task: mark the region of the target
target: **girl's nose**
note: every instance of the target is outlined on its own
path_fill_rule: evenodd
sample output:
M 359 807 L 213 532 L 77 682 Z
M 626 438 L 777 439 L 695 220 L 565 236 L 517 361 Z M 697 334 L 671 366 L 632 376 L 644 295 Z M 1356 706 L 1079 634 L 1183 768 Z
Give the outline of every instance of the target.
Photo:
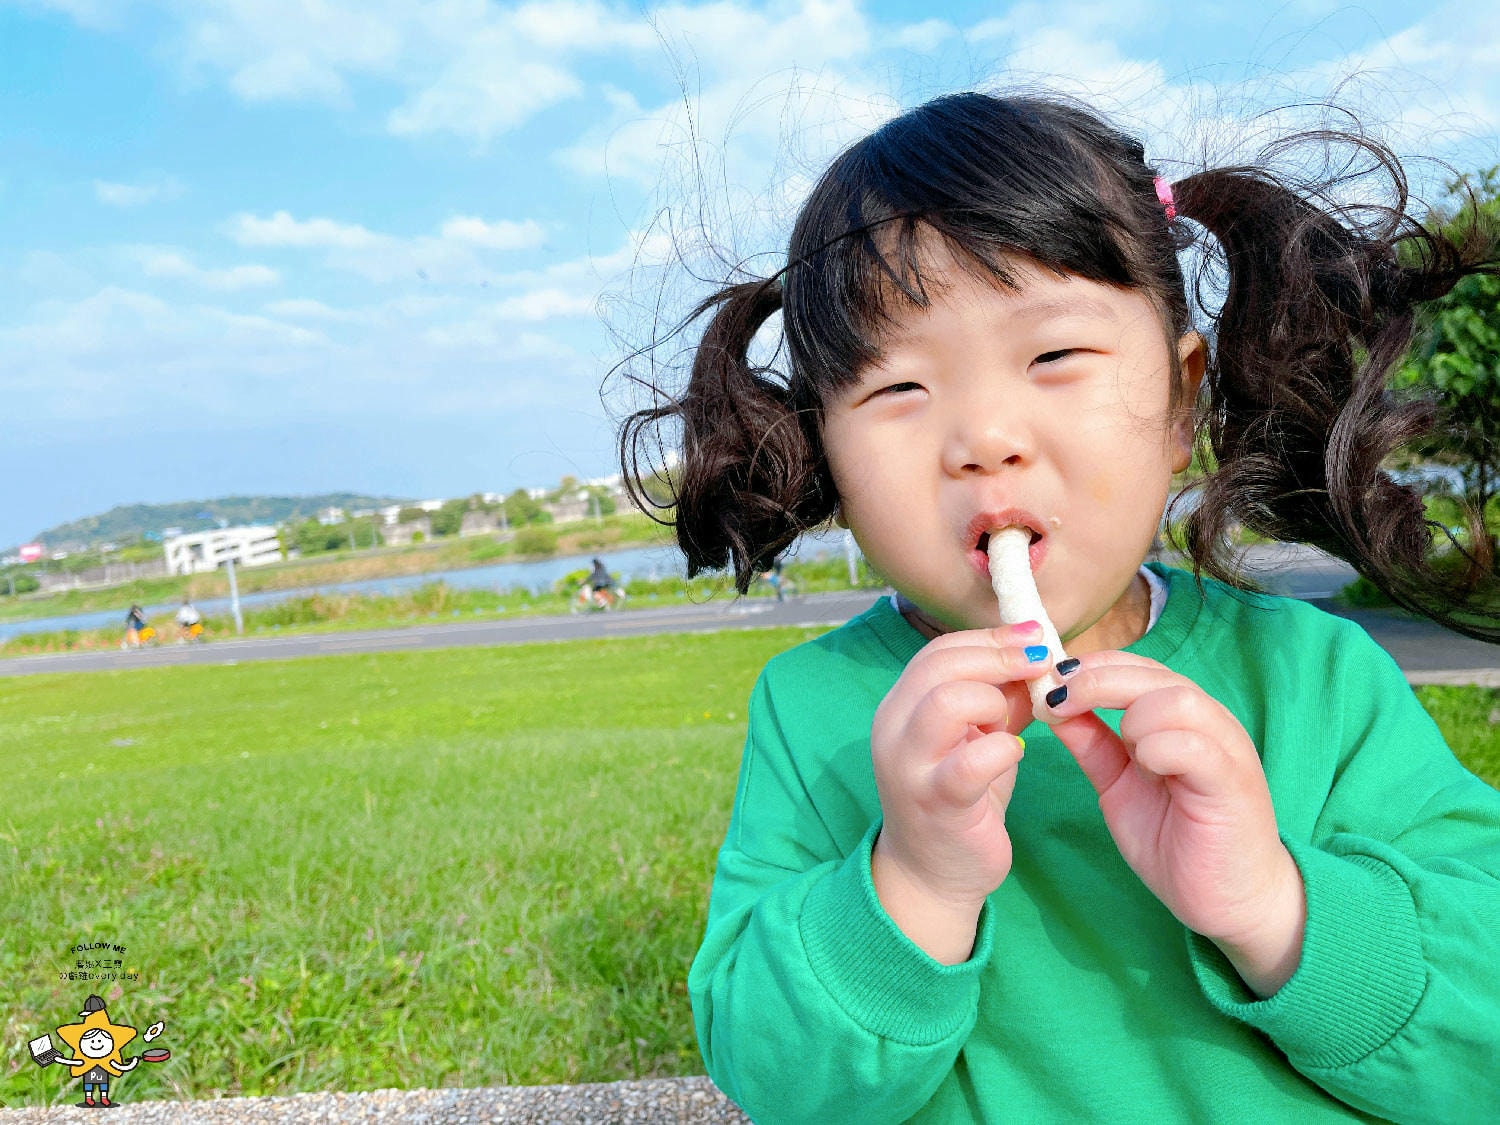
M 974 402 L 955 411 L 951 419 L 942 455 L 944 473 L 954 476 L 984 475 L 1022 466 L 1031 460 L 1034 449 L 1028 429 L 1018 411 L 990 401 Z

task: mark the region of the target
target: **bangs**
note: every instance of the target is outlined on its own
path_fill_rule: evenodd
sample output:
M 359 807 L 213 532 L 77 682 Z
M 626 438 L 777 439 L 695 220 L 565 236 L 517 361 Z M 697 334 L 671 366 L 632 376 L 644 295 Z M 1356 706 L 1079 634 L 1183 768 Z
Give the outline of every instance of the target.
M 818 400 L 855 380 L 862 368 L 880 357 L 878 342 L 895 310 L 929 305 L 935 284 L 934 235 L 954 262 L 1003 287 L 1015 289 L 1014 258 L 1024 258 L 1042 269 L 1118 286 L 1149 289 L 1175 320 L 1187 317 L 1180 271 L 1141 145 L 1088 114 L 1056 102 L 963 94 L 942 98 L 895 119 L 838 157 L 815 188 L 793 232 L 785 283 L 785 329 L 796 383 Z

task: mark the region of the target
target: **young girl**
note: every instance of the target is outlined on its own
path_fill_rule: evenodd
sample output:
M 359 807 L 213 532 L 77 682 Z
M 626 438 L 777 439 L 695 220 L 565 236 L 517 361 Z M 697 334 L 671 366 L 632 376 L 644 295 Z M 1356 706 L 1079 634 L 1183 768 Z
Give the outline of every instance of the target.
M 742 591 L 804 529 L 837 517 L 897 592 L 843 627 L 771 660 L 753 692 L 739 787 L 689 988 L 709 1075 L 758 1122 L 1035 1121 L 1495 1121 L 1500 1103 L 1500 795 L 1459 766 L 1391 660 L 1358 628 L 1299 602 L 1256 595 L 1145 560 L 1175 473 L 1188 466 L 1200 417 L 1217 466 L 1187 524 L 1195 569 L 1227 578 L 1225 532 L 1234 525 L 1335 550 L 1404 602 L 1451 621 L 1464 605 L 1431 571 L 1420 502 L 1378 469 L 1387 453 L 1426 424 L 1420 408 L 1389 402 L 1384 379 L 1408 346 L 1414 307 L 1485 264 L 1407 221 L 1401 169 L 1377 146 L 1357 140 L 1401 189 L 1398 209 L 1337 213 L 1257 167 L 1207 171 L 1168 185 L 1146 163 L 1141 145 L 1084 111 L 1043 98 L 944 97 L 893 120 L 837 158 L 805 203 L 779 276 L 730 286 L 699 308 L 711 313 L 684 392 L 628 420 L 621 448 L 632 470 L 662 424 L 682 427 L 674 522 L 691 570 L 732 566 Z M 1070 655 L 1035 723 L 1025 684 L 1055 663 L 1035 623 L 1001 626 L 985 565 L 988 534 L 1009 525 L 1029 531 L 1035 581 Z M 1216 239 L 1228 285 L 1210 345 L 1192 329 L 1178 254 L 1191 237 L 1189 219 Z M 776 371 L 751 363 L 751 340 L 780 311 L 787 361 Z M 1493 625 L 1465 617 L 1467 631 L 1495 638 Z

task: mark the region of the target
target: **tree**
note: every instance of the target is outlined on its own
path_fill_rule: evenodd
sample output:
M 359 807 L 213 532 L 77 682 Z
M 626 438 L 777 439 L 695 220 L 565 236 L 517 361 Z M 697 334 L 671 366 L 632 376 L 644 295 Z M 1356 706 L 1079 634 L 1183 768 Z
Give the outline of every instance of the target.
M 284 533 L 283 540 L 289 539 L 303 557 L 341 549 L 348 546 L 348 530 L 339 525 L 326 526 L 315 519 L 306 519 L 291 527 L 289 536 Z
M 615 514 L 617 510 L 617 504 L 610 489 L 600 486 L 591 486 L 586 489 L 591 499 L 590 515 L 596 512 L 601 517 Z
M 532 499 L 525 489 L 518 488 L 506 497 L 503 505 L 508 523 L 513 527 L 544 521 L 546 517 L 538 502 Z
M 1456 467 L 1463 477 L 1467 502 L 1481 515 L 1500 488 L 1500 275 L 1478 274 L 1467 277 L 1449 293 L 1427 307 L 1419 336 L 1396 378 L 1397 387 L 1411 388 L 1440 400 L 1445 421 L 1444 431 L 1417 450 L 1438 462 Z M 1465 175 L 1447 185 L 1451 207 L 1437 210 L 1428 222 L 1458 243 L 1477 227 L 1500 232 L 1500 165 L 1473 175 Z
M 461 526 L 464 512 L 469 509 L 469 501 L 465 499 L 447 500 L 431 517 L 431 529 L 434 537 L 458 536 Z

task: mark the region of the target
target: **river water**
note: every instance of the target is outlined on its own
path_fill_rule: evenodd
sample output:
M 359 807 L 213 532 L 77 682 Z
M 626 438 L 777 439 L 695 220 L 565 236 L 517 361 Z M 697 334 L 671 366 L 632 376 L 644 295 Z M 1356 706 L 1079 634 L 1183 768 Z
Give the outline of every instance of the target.
M 686 574 L 685 559 L 675 547 L 654 546 L 528 561 L 321 585 L 241 595 L 241 608 L 262 606 L 315 593 L 356 593 L 370 595 L 393 595 L 438 581 L 462 589 L 484 588 L 500 592 L 524 588 L 540 595 L 551 590 L 554 581 L 571 572 L 588 569 L 594 556 L 603 559 L 608 569 L 623 581 L 635 579 L 651 580 Z M 122 603 L 118 609 L 0 623 L 0 641 L 27 633 L 94 629 L 117 625 L 123 630 L 128 604 Z M 795 547 L 797 558 L 808 559 L 845 552 L 848 532 L 836 531 L 823 536 L 805 536 Z M 144 607 L 147 616 L 164 638 L 172 635 L 172 619 L 181 602 Z M 227 615 L 231 610 L 228 597 L 194 602 L 205 616 Z

